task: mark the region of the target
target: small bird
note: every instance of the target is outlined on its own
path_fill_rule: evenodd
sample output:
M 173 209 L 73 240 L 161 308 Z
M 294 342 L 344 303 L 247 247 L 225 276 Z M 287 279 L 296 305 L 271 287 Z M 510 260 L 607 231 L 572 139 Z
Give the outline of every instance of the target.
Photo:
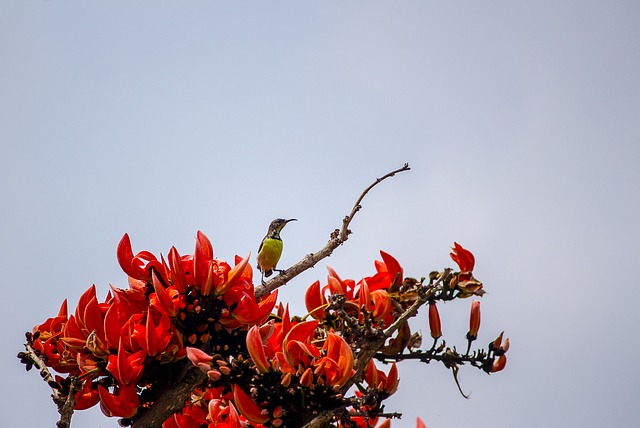
M 287 220 L 279 218 L 272 221 L 269 227 L 267 234 L 263 239 L 258 250 L 257 261 L 257 266 L 262 274 L 262 283 L 264 283 L 264 277 L 268 277 L 273 273 L 280 258 L 283 250 L 283 243 L 280 234 L 281 231 L 288 222 L 297 221 L 297 219 L 291 219 Z

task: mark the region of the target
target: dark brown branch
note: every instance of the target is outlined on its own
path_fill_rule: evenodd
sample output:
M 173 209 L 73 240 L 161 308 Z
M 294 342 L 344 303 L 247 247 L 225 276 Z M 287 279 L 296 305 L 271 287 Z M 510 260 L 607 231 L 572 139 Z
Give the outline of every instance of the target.
M 148 428 L 161 427 L 162 423 L 172 415 L 180 411 L 184 406 L 192 391 L 205 380 L 206 374 L 196 367 L 191 367 L 187 372 L 183 380 L 176 386 L 160 394 L 160 397 L 147 412 L 142 415 L 133 425 L 134 428 Z
M 71 424 L 71 420 L 74 410 L 75 400 L 75 396 L 78 391 L 82 388 L 83 382 L 76 376 L 69 376 L 70 382 L 68 395 L 62 404 L 58 403 L 58 410 L 61 416 L 60 420 L 56 424 L 57 428 L 69 428 Z
M 313 267 L 323 259 L 330 256 L 335 249 L 346 241 L 351 232 L 348 228 L 355 215 L 361 208 L 361 203 L 364 198 L 371 189 L 384 180 L 398 173 L 410 170 L 409 164 L 404 164 L 401 168 L 397 169 L 378 178 L 361 193 L 354 205 L 351 211 L 343 220 L 341 228 L 331 233 L 330 239 L 324 247 L 317 252 L 308 254 L 302 259 L 284 272 L 268 281 L 263 285 L 256 287 L 255 294 L 258 299 L 283 285 L 301 273 Z

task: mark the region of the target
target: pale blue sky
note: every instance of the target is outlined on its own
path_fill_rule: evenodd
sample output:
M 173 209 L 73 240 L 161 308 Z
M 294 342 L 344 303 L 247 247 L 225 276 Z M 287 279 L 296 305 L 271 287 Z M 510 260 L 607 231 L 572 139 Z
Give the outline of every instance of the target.
M 274 217 L 297 217 L 300 221 L 285 228 L 285 265 L 322 246 L 360 193 L 374 178 L 409 161 L 413 169 L 377 187 L 352 225 L 353 237 L 328 260 L 344 278 L 370 275 L 379 248 L 394 254 L 413 277 L 450 265 L 448 250 L 454 239 L 477 254 L 477 275 L 485 284 L 480 342 L 489 342 L 504 328 L 512 343 L 506 371 L 491 376 L 463 367 L 460 378 L 471 399 L 461 398 L 448 371 L 438 366 L 402 365 L 401 388 L 387 406 L 406 415 L 395 427 L 411 427 L 420 415 L 430 428 L 477 427 L 633 427 L 640 418 L 636 285 L 640 202 L 640 5 L 635 1 L 352 2 L 108 2 L 0 0 L 0 177 L 3 299 L 0 314 L 4 331 L 0 365 L 5 390 L 0 405 L 0 427 L 52 427 L 57 419 L 48 389 L 35 372 L 26 374 L 16 359 L 25 331 L 55 313 L 65 296 L 73 307 L 79 295 L 94 282 L 103 297 L 109 285 L 126 286 L 114 256 L 121 235 L 128 231 L 135 249 L 166 253 L 173 244 L 183 253 L 191 251 L 196 230 L 207 232 L 222 259 L 254 250 Z M 469 301 L 440 307 L 447 343 L 464 346 Z M 295 280 L 281 295 L 302 312 L 301 294 L 312 281 L 326 276 L 323 266 Z M 117 427 L 96 409 L 75 415 L 76 427 Z M 413 326 L 429 332 L 423 313 Z

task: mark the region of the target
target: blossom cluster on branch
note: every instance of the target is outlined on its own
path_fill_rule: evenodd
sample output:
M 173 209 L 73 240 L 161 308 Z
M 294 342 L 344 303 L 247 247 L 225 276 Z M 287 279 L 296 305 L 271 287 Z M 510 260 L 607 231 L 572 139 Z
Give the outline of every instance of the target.
M 46 366 L 60 373 L 48 382 L 58 396 L 66 397 L 77 411 L 99 404 L 105 415 L 120 417 L 121 425 L 133 425 L 148 412 L 152 412 L 160 396 L 183 381 L 192 364 L 203 374 L 179 410 L 163 422 L 164 428 L 231 427 L 311 427 L 316 426 L 357 427 L 390 426 L 389 418 L 381 421 L 381 417 L 398 415 L 386 413 L 383 402 L 398 389 L 398 360 L 440 361 L 456 375 L 458 366 L 468 363 L 490 373 L 504 369 L 509 342 L 500 336 L 487 347 L 470 353 L 471 343 L 476 339 L 480 322 L 479 300 L 472 303 L 466 354 L 444 345 L 436 302 L 483 295 L 483 285 L 473 277 L 474 255 L 456 243 L 451 254 L 461 271 L 432 272 L 426 280 L 404 277 L 403 268 L 393 256 L 381 251 L 382 260 L 375 262 L 375 274 L 358 280 L 343 279 L 330 266 L 326 284 L 317 281 L 309 286 L 304 297 L 308 313 L 301 317 L 291 315 L 287 306 L 277 302 L 277 290 L 256 299 L 249 257 L 236 257 L 234 266 L 214 257 L 212 244 L 202 232 L 197 233 L 194 255 L 181 255 L 172 247 L 166 260 L 144 250 L 134 255 L 128 235 L 124 235 L 117 249 L 118 262 L 130 280 L 128 289 L 112 287 L 104 301 L 99 301 L 94 285 L 81 296 L 74 313 L 69 314 L 66 299 L 57 316 L 48 319 L 27 334 L 27 351 L 18 354 L 28 369 L 33 365 L 46 372 Z M 428 304 L 430 333 L 435 342 L 429 350 L 420 350 L 422 338 L 410 330 L 408 321 L 423 304 Z M 374 360 L 392 364 L 386 369 L 377 365 Z

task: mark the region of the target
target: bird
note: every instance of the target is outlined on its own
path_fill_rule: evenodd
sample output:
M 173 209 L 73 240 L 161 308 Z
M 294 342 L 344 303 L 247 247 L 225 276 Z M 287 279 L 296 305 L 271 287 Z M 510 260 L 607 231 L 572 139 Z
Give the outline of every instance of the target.
M 292 221 L 297 221 L 297 219 L 290 219 L 286 220 L 281 218 L 277 218 L 271 222 L 266 235 L 263 239 L 258 250 L 257 261 L 257 266 L 262 274 L 262 282 L 264 285 L 264 278 L 270 276 L 274 271 L 283 272 L 276 269 L 277 264 L 281 256 L 283 249 L 283 244 L 280 233 L 286 224 Z

